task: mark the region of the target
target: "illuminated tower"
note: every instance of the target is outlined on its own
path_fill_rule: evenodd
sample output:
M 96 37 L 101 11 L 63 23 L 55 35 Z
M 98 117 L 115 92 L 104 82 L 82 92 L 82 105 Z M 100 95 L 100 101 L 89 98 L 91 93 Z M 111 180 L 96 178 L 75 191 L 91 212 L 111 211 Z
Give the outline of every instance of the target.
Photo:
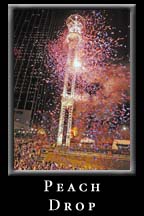
M 68 27 L 68 34 L 66 40 L 67 45 L 68 43 L 68 53 L 66 66 L 65 70 L 64 85 L 61 102 L 61 108 L 60 115 L 58 132 L 57 143 L 58 146 L 61 146 L 63 141 L 64 125 L 65 116 L 67 110 L 68 114 L 67 125 L 66 140 L 65 144 L 67 147 L 70 146 L 71 132 L 72 122 L 72 118 L 74 102 L 74 95 L 76 78 L 77 72 L 80 68 L 81 64 L 80 62 L 78 52 L 79 54 L 79 45 L 82 39 L 82 35 L 81 35 L 84 29 L 84 19 L 79 15 L 76 14 L 69 16 L 66 21 L 66 23 Z

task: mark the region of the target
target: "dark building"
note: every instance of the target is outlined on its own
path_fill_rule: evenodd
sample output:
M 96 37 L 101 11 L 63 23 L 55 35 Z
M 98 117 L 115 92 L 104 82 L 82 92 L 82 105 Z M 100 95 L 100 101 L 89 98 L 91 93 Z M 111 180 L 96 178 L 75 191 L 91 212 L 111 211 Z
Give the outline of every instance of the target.
M 15 113 L 14 117 L 15 123 L 15 127 L 23 127 L 39 123 L 43 123 L 42 119 L 42 112 L 45 116 L 46 107 L 47 93 L 47 85 L 45 81 L 48 75 L 48 73 L 44 66 L 45 52 L 45 48 L 47 41 L 53 39 L 54 35 L 61 20 L 60 19 L 56 21 L 55 14 L 54 10 L 42 9 L 14 9 L 13 35 L 13 51 L 14 85 L 14 105 Z

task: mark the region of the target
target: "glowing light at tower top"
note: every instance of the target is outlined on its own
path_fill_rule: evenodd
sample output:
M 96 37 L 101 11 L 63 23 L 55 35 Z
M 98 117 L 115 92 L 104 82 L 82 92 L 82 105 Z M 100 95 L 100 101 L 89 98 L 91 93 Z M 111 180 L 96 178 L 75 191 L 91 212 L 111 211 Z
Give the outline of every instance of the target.
M 69 16 L 66 21 L 67 27 L 68 25 L 69 32 L 77 33 L 81 34 L 84 30 L 85 26 L 85 21 L 83 17 L 77 14 L 72 14 L 74 15 Z
M 47 57 L 45 66 L 52 69 L 54 71 L 59 73 L 58 76 L 63 80 L 64 73 L 67 60 L 68 56 L 69 48 L 77 47 L 80 58 L 83 62 L 83 67 L 85 71 L 91 73 L 96 71 L 95 75 L 98 80 L 101 76 L 101 71 L 108 71 L 106 67 L 110 67 L 111 63 L 119 62 L 120 64 L 125 58 L 129 57 L 129 53 L 127 56 L 122 54 L 127 52 L 126 47 L 127 35 L 122 34 L 122 30 L 117 26 L 117 29 L 115 26 L 111 25 L 109 17 L 107 17 L 107 10 L 104 14 L 103 12 L 98 10 L 87 10 L 89 11 L 84 10 L 83 13 L 81 11 L 82 16 L 78 14 L 73 14 L 67 17 L 64 27 L 58 30 L 57 36 L 54 40 L 49 40 L 46 46 Z

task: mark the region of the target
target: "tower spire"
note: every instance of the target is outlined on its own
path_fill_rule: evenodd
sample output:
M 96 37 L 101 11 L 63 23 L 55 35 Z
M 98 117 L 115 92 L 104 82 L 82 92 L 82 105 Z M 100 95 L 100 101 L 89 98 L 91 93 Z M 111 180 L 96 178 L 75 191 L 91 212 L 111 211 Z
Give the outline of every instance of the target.
M 68 52 L 66 68 L 65 73 L 64 81 L 64 85 L 61 102 L 61 107 L 59 123 L 58 134 L 57 141 L 57 145 L 60 146 L 63 144 L 64 122 L 66 114 L 66 109 L 68 112 L 67 129 L 65 146 L 69 147 L 70 145 L 71 134 L 72 120 L 74 101 L 75 85 L 77 72 L 81 65 L 79 60 L 78 59 L 78 46 L 82 39 L 81 34 L 84 28 L 84 20 L 81 16 L 77 14 L 73 14 L 67 18 L 66 23 L 67 24 L 69 33 L 68 34 L 66 40 L 68 44 Z

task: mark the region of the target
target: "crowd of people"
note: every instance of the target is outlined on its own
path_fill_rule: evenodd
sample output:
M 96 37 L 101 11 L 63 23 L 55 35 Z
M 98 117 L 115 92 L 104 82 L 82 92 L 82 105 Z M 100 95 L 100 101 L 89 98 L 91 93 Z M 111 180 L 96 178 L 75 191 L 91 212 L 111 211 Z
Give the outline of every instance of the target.
M 45 148 L 40 140 L 36 141 L 34 141 L 30 139 L 25 140 L 23 139 L 15 139 L 14 146 L 14 170 L 67 170 L 71 169 L 73 170 L 80 169 L 77 167 L 73 167 L 71 164 L 67 165 L 64 163 L 59 163 L 59 164 L 54 161 L 50 160 L 45 160 L 45 158 L 41 157 L 45 154 L 44 153 L 42 150 L 46 149 Z
M 41 144 L 40 142 L 36 142 L 32 140 L 28 139 L 27 140 L 21 139 L 16 139 L 14 143 L 14 169 L 17 170 L 38 170 L 49 169 L 51 165 L 52 164 L 42 161 L 40 157 L 41 153 Z
M 58 149 L 54 147 L 50 146 L 41 140 L 39 139 L 34 140 L 30 139 L 26 139 L 22 138 L 23 139 L 15 139 L 14 146 L 14 170 L 96 170 L 117 169 L 121 169 L 121 167 L 129 167 L 129 161 L 120 161 L 118 155 L 112 155 L 111 159 L 106 157 L 100 154 L 99 156 L 94 155 L 90 157 L 89 154 L 87 157 L 79 152 L 78 156 L 71 150 L 70 149 L 64 152 L 62 152 Z M 68 154 L 66 153 L 70 153 L 70 155 Z

